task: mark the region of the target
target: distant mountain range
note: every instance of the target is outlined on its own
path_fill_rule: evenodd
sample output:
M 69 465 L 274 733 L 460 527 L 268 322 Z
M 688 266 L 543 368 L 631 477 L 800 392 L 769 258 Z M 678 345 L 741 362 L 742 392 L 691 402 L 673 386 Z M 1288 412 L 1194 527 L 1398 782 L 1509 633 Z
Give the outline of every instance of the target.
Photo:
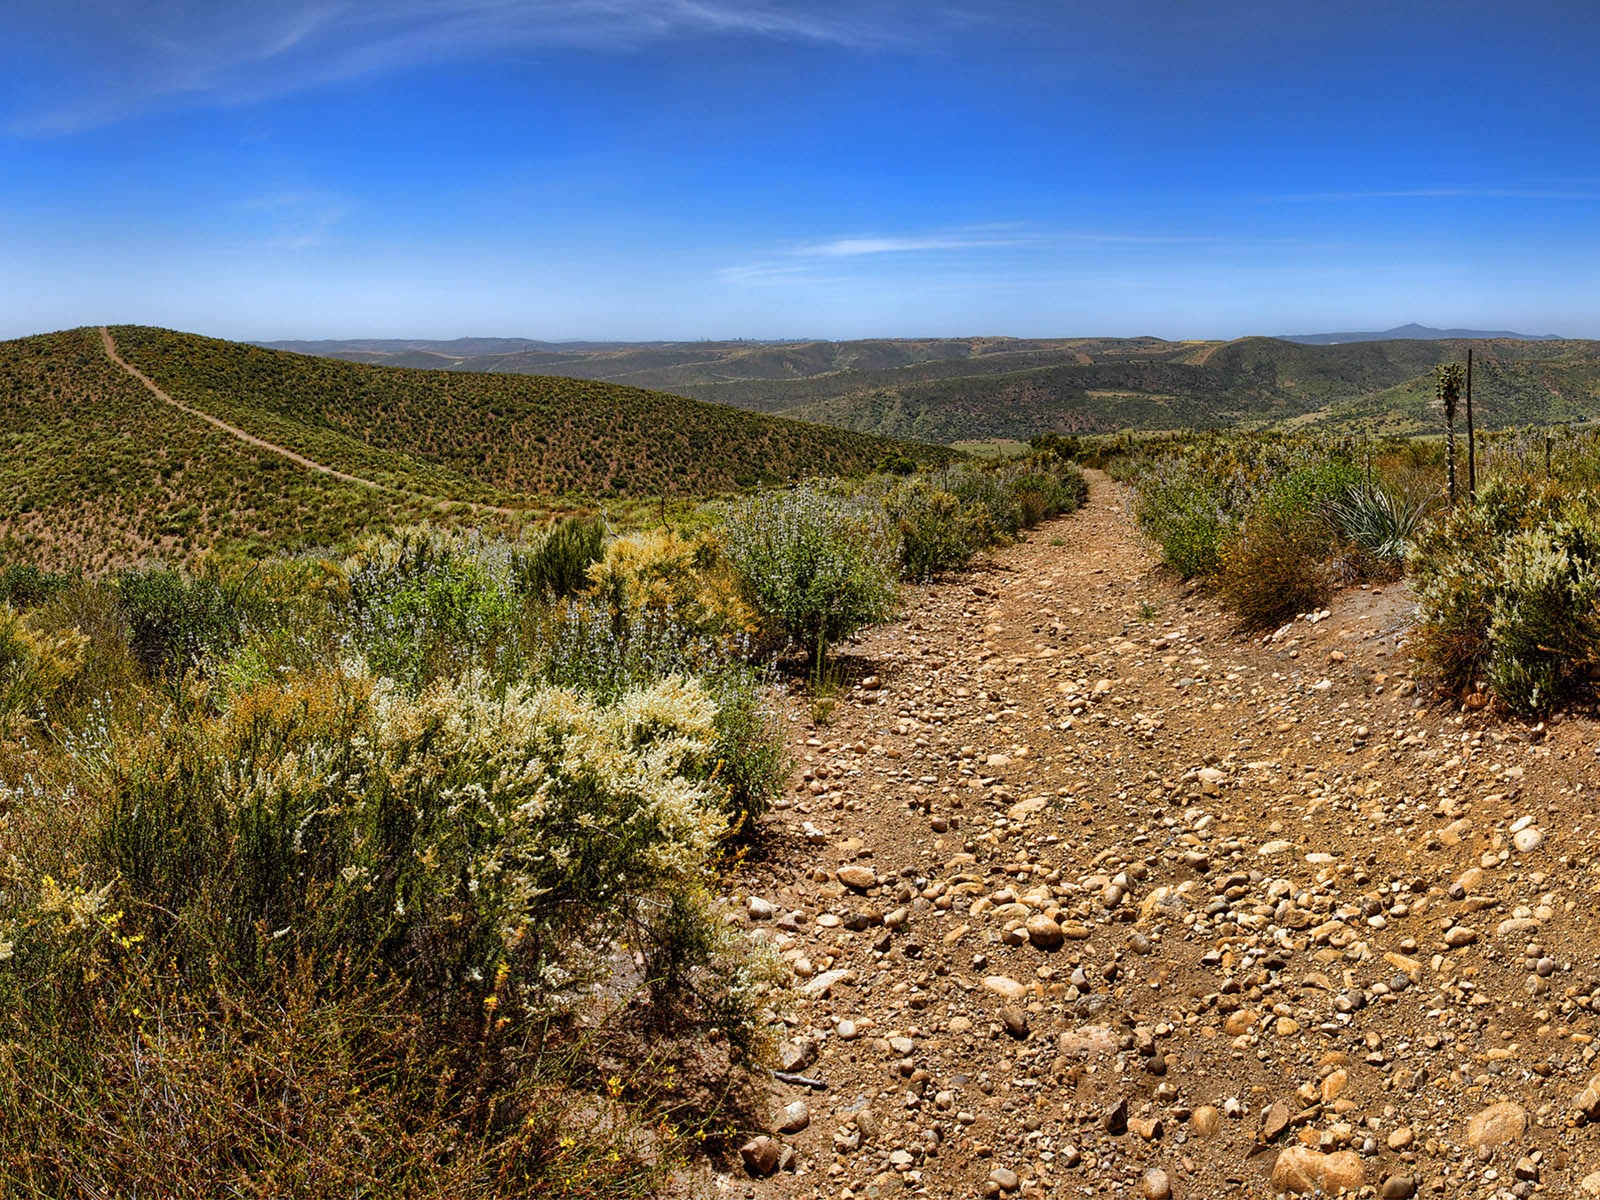
M 872 434 L 945 443 L 1029 438 L 1041 432 L 1104 433 L 1122 430 L 1206 428 L 1241 424 L 1409 434 L 1433 429 L 1434 366 L 1476 354 L 1475 397 L 1479 428 L 1579 420 L 1600 416 L 1600 343 L 1408 325 L 1381 333 L 1329 333 L 1278 339 L 1252 336 L 1228 342 L 1121 338 L 1022 339 L 999 337 L 762 342 L 549 343 L 511 339 L 410 340 L 278 343 L 278 347 L 390 367 L 428 367 L 447 372 L 563 376 L 628 385 Z
M 1440 329 L 1411 323 L 1383 331 L 1322 333 L 1293 335 L 1278 335 L 1279 340 L 1309 345 L 1331 345 L 1355 342 L 1402 340 L 1461 340 L 1488 339 L 1538 341 L 1550 341 L 1561 340 L 1558 335 L 1531 335 L 1507 331 L 1492 331 L 1461 329 Z

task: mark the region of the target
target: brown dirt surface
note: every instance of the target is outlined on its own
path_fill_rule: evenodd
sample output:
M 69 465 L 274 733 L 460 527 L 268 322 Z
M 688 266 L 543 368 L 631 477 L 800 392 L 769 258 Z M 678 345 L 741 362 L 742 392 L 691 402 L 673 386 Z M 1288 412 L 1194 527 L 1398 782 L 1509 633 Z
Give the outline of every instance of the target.
M 771 1093 L 774 1174 L 706 1174 L 694 1193 L 762 1198 L 936 1196 L 1270 1197 L 1287 1188 L 1387 1198 L 1600 1195 L 1600 1134 L 1576 1114 L 1594 1064 L 1600 973 L 1591 899 L 1600 888 L 1595 721 L 1575 715 L 1535 727 L 1442 705 L 1418 690 L 1404 646 L 1412 604 L 1403 585 L 1358 588 L 1265 638 L 1244 637 L 1214 602 L 1160 570 L 1129 517 L 1121 488 L 1095 473 L 1089 504 L 966 574 L 914 591 L 903 619 L 841 650 L 847 680 L 827 725 L 795 711 L 795 777 L 769 824 L 769 853 L 741 870 L 731 901 L 752 938 L 771 944 L 796 973 L 779 1009 L 780 1069 Z M 1600 1117 L 1600 1089 L 1582 1101 Z

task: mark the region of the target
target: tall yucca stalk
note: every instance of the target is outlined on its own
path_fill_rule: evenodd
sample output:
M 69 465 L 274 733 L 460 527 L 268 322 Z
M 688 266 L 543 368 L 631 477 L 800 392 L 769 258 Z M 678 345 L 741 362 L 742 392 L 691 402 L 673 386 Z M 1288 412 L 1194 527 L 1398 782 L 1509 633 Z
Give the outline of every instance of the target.
M 1464 372 L 1459 363 L 1440 364 L 1436 369 L 1436 383 L 1437 397 L 1444 411 L 1447 437 L 1447 470 L 1449 501 L 1453 508 L 1457 496 L 1455 436 L 1455 420 L 1464 385 Z

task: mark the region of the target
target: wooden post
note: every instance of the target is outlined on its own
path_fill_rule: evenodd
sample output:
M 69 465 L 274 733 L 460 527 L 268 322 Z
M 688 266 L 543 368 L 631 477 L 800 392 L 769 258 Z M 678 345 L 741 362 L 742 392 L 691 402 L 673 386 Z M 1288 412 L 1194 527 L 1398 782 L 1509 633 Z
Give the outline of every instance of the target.
M 1466 410 L 1468 453 L 1468 487 L 1469 505 L 1475 502 L 1475 447 L 1472 382 L 1473 370 L 1473 351 L 1469 346 L 1468 351 L 1466 373 Z

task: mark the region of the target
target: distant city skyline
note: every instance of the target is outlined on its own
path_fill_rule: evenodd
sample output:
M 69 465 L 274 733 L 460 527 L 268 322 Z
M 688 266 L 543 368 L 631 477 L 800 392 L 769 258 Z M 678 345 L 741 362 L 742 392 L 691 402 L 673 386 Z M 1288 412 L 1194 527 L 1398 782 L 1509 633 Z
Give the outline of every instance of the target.
M 266 7 L 225 0 L 15 0 L 0 13 L 0 280 L 0 338 L 98 322 L 139 322 L 240 339 L 497 336 L 607 340 L 1128 335 L 1192 338 L 1377 329 L 1408 323 L 1600 338 L 1600 90 L 1592 81 L 1600 14 L 1577 0 L 1276 3 L 1268 0 L 1082 0 L 1064 3 L 867 0 L 288 0 Z

